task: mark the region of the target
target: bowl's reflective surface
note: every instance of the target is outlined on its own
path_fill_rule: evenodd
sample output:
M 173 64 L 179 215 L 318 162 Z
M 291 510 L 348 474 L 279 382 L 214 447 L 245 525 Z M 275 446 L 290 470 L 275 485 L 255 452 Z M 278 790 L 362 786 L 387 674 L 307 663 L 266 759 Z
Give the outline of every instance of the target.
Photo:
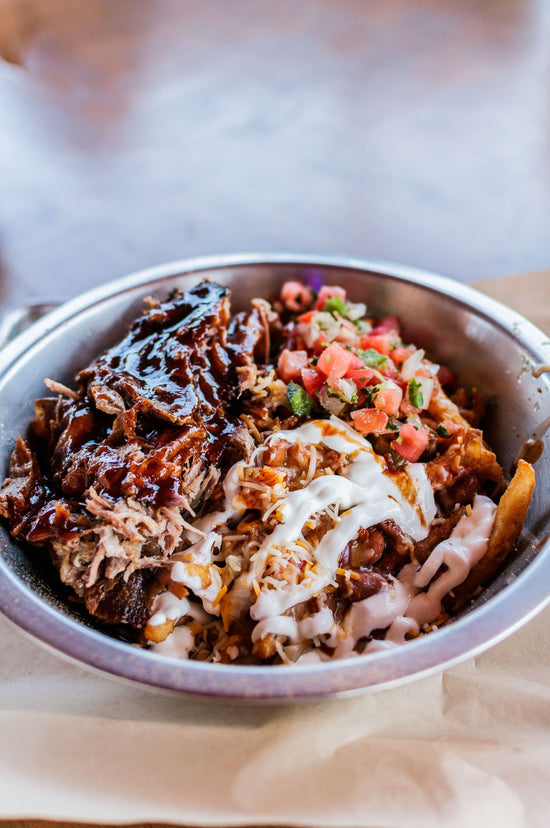
M 175 287 L 187 288 L 205 276 L 233 287 L 233 309 L 242 307 L 254 296 L 269 296 L 288 278 L 343 285 L 355 301 L 365 301 L 373 315 L 395 313 L 402 319 L 407 336 L 426 349 L 430 357 L 456 370 L 464 384 L 478 387 L 489 404 L 486 435 L 507 474 L 529 440 L 541 440 L 543 452 L 536 464 L 537 485 L 522 538 L 504 570 L 458 618 L 441 630 L 394 649 L 334 663 L 297 667 L 251 667 L 205 664 L 168 659 L 127 645 L 94 628 L 67 599 L 48 568 L 40 568 L 8 536 L 3 526 L 0 541 L 0 610 L 26 632 L 62 654 L 122 678 L 163 689 L 217 697 L 304 698 L 366 688 L 378 689 L 434 672 L 488 648 L 527 621 L 547 603 L 550 583 L 550 517 L 547 493 L 550 480 L 550 395 L 549 374 L 536 368 L 550 362 L 550 344 L 539 330 L 510 310 L 463 285 L 426 273 L 389 264 L 351 260 L 278 255 L 272 256 L 229 257 L 172 263 L 124 278 L 68 302 L 24 332 L 0 354 L 0 467 L 5 471 L 15 439 L 32 416 L 34 398 L 44 395 L 43 379 L 46 375 L 70 384 L 76 371 L 120 337 L 127 324 L 139 313 L 145 295 L 164 295 Z

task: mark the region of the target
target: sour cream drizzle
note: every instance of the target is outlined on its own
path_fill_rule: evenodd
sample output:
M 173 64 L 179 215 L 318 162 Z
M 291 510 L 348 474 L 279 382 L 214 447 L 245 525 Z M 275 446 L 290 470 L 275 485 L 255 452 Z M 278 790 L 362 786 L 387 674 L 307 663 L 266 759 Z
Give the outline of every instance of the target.
M 341 474 L 327 474 L 312 480 L 306 487 L 290 492 L 280 507 L 281 521 L 264 541 L 251 560 L 251 569 L 240 578 L 249 586 L 263 572 L 268 556 L 301 538 L 304 525 L 308 519 L 330 507 L 335 507 L 341 514 L 334 528 L 326 533 L 315 551 L 316 572 L 299 585 L 290 585 L 283 581 L 275 588 L 262 590 L 250 609 L 250 615 L 256 621 L 277 616 L 323 589 L 334 579 L 339 556 L 361 527 L 367 528 L 387 519 L 393 520 L 416 541 L 425 538 L 436 511 L 433 493 L 421 464 L 415 464 L 393 473 L 387 471 L 384 460 L 375 453 L 370 443 L 334 416 L 330 421 L 312 421 L 295 430 L 278 432 L 269 437 L 268 443 L 283 440 L 292 443 L 322 445 L 351 457 L 351 461 Z
M 179 598 L 169 591 L 166 591 L 158 596 L 155 602 L 155 612 L 148 623 L 154 626 L 163 624 L 168 620 L 176 621 L 185 616 L 188 616 L 201 623 L 206 623 L 209 618 L 208 614 L 201 605 L 191 601 L 186 597 Z
M 471 513 L 462 517 L 449 538 L 438 544 L 422 567 L 415 564 L 405 565 L 398 578 L 389 577 L 387 588 L 351 606 L 342 626 L 338 627 L 328 606 L 298 621 L 284 613 L 318 593 L 334 580 L 340 554 L 360 530 L 390 518 L 416 542 L 425 538 L 436 513 L 433 491 L 428 481 L 423 464 L 410 464 L 396 472 L 389 472 L 368 441 L 336 417 L 329 420 L 310 421 L 297 429 L 277 432 L 269 437 L 265 445 L 278 441 L 324 446 L 346 455 L 350 462 L 341 474 L 327 474 L 315 478 L 303 488 L 292 491 L 279 503 L 280 522 L 251 558 L 249 568 L 236 579 L 232 588 L 237 596 L 248 598 L 250 616 L 256 623 L 251 636 L 255 643 L 269 634 L 285 636 L 294 644 L 321 636 L 337 657 L 357 655 L 355 648 L 359 639 L 370 636 L 374 630 L 387 629 L 383 640 L 373 640 L 365 647 L 367 652 L 403 643 L 408 632 L 417 632 L 424 623 L 434 620 L 441 613 L 443 597 L 466 578 L 470 570 L 483 556 L 492 527 L 496 506 L 488 497 L 476 496 Z M 304 523 L 330 506 L 339 514 L 335 527 L 327 532 L 315 550 L 315 568 L 298 586 L 282 580 L 275 588 L 263 586 L 257 596 L 252 587 L 260 582 L 269 555 L 284 551 L 285 547 L 301 538 Z M 197 520 L 192 526 L 207 535 L 195 545 L 197 562 L 208 565 L 221 538 L 214 530 L 245 513 L 238 501 L 244 470 L 255 465 L 261 447 L 246 464 L 243 460 L 231 468 L 224 482 L 224 509 Z M 166 618 L 197 617 L 198 606 L 187 599 L 165 598 L 163 594 L 156 601 L 154 623 L 159 623 Z M 176 657 L 178 646 L 173 638 L 177 628 L 167 641 L 153 648 Z M 203 588 L 196 593 L 211 614 L 220 614 Z M 188 633 L 181 633 L 181 657 L 186 658 L 191 646 Z
M 336 648 L 335 656 L 341 657 L 352 654 L 359 638 L 370 636 L 373 631 L 388 628 L 383 640 L 373 640 L 366 646 L 365 652 L 391 647 L 404 642 L 408 632 L 417 633 L 422 625 L 436 619 L 442 611 L 442 599 L 455 587 L 464 581 L 471 569 L 484 555 L 493 525 L 496 506 L 488 497 L 476 494 L 471 513 L 462 516 L 449 537 L 438 544 L 423 565 L 409 564 L 402 569 L 398 579 L 393 579 L 387 589 L 360 602 L 353 604 L 344 622 L 344 635 Z M 447 567 L 432 581 L 442 566 Z

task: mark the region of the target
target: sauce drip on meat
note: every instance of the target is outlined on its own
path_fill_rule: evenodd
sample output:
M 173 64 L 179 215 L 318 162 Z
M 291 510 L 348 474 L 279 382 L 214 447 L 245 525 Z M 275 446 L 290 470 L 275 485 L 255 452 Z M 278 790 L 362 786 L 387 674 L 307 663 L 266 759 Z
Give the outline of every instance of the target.
M 175 547 L 184 514 L 192 515 L 213 490 L 228 467 L 249 452 L 251 440 L 233 404 L 240 392 L 238 368 L 253 363 L 253 349 L 260 347 L 264 331 L 253 312 L 239 315 L 239 326 L 230 325 L 229 290 L 212 282 L 204 282 L 183 294 L 176 292 L 164 303 L 153 303 L 132 325 L 125 337 L 77 375 L 78 394 L 38 400 L 28 442 L 20 439 L 13 457 L 10 478 L 2 493 L 2 512 L 10 521 L 12 533 L 34 544 L 49 546 L 62 577 L 85 600 L 91 613 L 112 624 L 123 620 L 140 627 L 145 620 L 148 595 L 142 595 L 141 609 L 130 585 L 164 564 Z M 128 612 L 117 592 L 133 595 Z
M 97 407 L 101 409 L 102 395 L 111 392 L 114 403 L 127 408 L 135 408 L 138 413 L 165 420 L 175 425 L 185 425 L 198 419 L 212 424 L 214 431 L 222 427 L 221 417 L 224 413 L 222 398 L 230 388 L 230 367 L 215 356 L 225 345 L 225 334 L 229 318 L 228 290 L 212 283 L 203 283 L 182 296 L 178 294 L 168 301 L 153 307 L 132 325 L 126 337 L 96 360 L 94 364 L 79 374 L 78 380 L 83 391 L 97 401 Z

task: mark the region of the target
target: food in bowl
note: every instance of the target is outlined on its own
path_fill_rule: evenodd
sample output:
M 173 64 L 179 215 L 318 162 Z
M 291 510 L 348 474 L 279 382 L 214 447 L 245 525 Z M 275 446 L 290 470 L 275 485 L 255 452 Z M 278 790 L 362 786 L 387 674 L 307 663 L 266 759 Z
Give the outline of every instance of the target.
M 500 465 L 480 431 L 484 405 L 477 392 L 460 389 L 451 373 L 401 337 L 399 320 L 391 315 L 374 320 L 361 302 L 351 302 L 342 288 L 325 286 L 315 293 L 308 285 L 288 281 L 273 300 L 255 299 L 246 312 L 230 314 L 228 289 L 207 280 L 185 293 L 175 292 L 163 301 L 153 300 L 124 338 L 76 376 L 76 390 L 49 379 L 46 383 L 55 396 L 37 400 L 27 439 L 18 439 L 0 498 L 0 509 L 14 537 L 50 554 L 62 581 L 93 617 L 134 641 L 165 655 L 224 663 L 297 664 L 363 655 L 432 631 L 489 579 L 519 536 L 534 485 L 533 467 L 521 460 L 507 488 Z

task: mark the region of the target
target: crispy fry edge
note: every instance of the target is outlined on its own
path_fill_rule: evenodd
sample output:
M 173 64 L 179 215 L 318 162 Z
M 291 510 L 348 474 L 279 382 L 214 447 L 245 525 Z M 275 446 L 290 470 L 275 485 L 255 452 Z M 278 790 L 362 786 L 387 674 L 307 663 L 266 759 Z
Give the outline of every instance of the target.
M 472 570 L 464 582 L 455 588 L 455 601 L 452 607 L 453 611 L 459 609 L 473 593 L 476 589 L 487 581 L 504 561 L 520 535 L 530 503 L 535 483 L 535 473 L 532 465 L 520 458 L 514 475 L 498 504 L 492 530 L 485 555 Z
M 431 400 L 427 410 L 439 422 L 447 419 L 459 426 L 463 427 L 465 430 L 469 430 L 471 427 L 467 420 L 461 415 L 457 405 L 449 398 L 439 383 L 437 381 L 435 392 Z

